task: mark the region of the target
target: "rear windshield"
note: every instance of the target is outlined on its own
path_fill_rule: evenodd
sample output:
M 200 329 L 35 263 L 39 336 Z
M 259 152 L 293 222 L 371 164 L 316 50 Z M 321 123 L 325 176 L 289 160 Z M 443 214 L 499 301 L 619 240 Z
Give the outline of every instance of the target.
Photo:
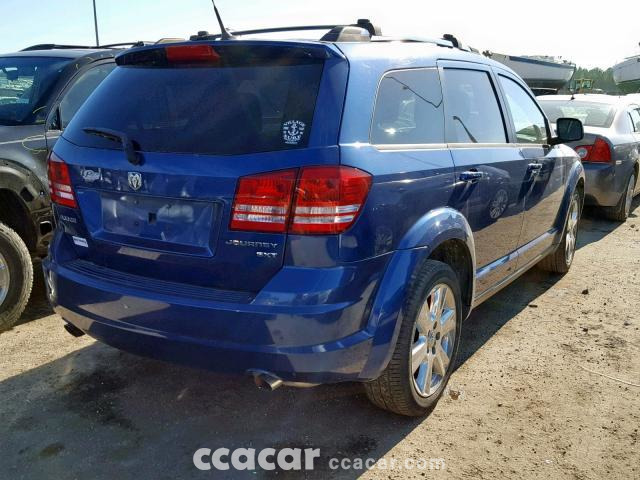
M 71 141 L 82 146 L 117 149 L 121 148 L 118 143 L 83 132 L 84 127 L 106 128 L 126 134 L 139 151 L 227 155 L 244 154 L 307 147 L 323 66 L 323 59 L 310 59 L 298 64 L 287 64 L 228 67 L 180 67 L 119 66 L 105 80 L 73 119 L 63 135 Z
M 556 123 L 557 119 L 565 117 L 578 119 L 582 122 L 584 126 L 609 128 L 612 124 L 615 114 L 615 107 L 607 104 L 592 102 L 587 102 L 571 100 L 566 101 L 550 100 L 540 100 L 540 104 L 549 119 L 551 123 Z
M 6 125 L 11 126 L 43 123 L 47 114 L 49 99 L 60 73 L 71 60 L 64 58 L 30 57 L 0 57 L 0 125 Z

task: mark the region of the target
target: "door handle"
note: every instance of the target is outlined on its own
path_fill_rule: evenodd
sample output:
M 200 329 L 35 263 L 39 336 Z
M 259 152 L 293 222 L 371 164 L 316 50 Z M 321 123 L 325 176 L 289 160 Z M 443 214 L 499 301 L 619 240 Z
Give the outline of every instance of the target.
M 464 182 L 473 183 L 477 182 L 478 181 L 483 177 L 483 173 L 482 172 L 474 171 L 465 171 L 460 174 L 460 180 Z
M 537 173 L 541 171 L 543 166 L 541 163 L 529 163 L 528 166 L 529 170 L 535 173 Z

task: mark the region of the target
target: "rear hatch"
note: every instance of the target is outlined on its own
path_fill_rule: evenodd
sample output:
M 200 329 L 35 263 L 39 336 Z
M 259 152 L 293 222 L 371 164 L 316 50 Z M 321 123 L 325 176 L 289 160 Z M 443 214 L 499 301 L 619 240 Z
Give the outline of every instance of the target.
M 279 215 L 266 211 L 266 228 L 246 229 L 241 222 L 232 226 L 232 206 L 240 178 L 266 172 L 293 171 L 308 165 L 337 165 L 339 161 L 337 138 L 347 73 L 347 62 L 331 46 L 277 42 L 236 42 L 175 44 L 129 51 L 117 58 L 118 66 L 75 116 L 53 153 L 67 165 L 86 239 L 74 240 L 78 257 L 100 267 L 157 280 L 229 290 L 258 291 L 283 266 L 286 228 L 272 228 L 268 222 L 279 222 Z M 283 184 L 276 182 L 271 186 L 277 190 Z

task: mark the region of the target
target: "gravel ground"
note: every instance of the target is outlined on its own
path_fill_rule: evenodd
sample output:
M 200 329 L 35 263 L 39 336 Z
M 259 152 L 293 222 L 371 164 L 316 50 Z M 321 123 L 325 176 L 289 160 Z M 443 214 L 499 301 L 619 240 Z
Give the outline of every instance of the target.
M 560 278 L 533 270 L 476 310 L 464 326 L 461 356 L 446 395 L 427 419 L 404 419 L 370 407 L 359 385 L 349 384 L 302 390 L 282 388 L 272 393 L 258 391 L 249 381 L 143 359 L 111 349 L 86 337 L 75 339 L 62 330 L 62 321 L 47 307 L 39 274 L 34 296 L 19 326 L 0 337 L 0 478 L 119 479 L 230 478 L 234 477 L 325 478 L 330 475 L 340 478 L 573 478 L 577 479 L 640 478 L 640 209 L 635 201 L 636 213 L 623 226 L 587 216 L 581 224 L 579 249 L 570 273 Z M 322 450 L 314 471 L 200 472 L 192 465 L 193 452 L 200 447 L 217 448 L 313 447 Z M 395 460 L 396 469 L 331 470 L 329 458 L 373 459 L 388 466 Z M 406 459 L 444 459 L 445 469 L 425 470 L 399 468 Z

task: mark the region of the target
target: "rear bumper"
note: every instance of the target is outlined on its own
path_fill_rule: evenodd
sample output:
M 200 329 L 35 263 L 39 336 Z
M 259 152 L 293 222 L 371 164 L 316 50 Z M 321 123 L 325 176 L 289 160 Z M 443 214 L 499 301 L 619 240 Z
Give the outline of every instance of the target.
M 98 340 L 120 349 L 141 355 L 207 369 L 241 374 L 251 370 L 266 370 L 289 382 L 325 383 L 376 378 L 384 367 L 384 361 L 393 343 L 390 337 L 381 345 L 375 329 L 369 322 L 377 288 L 391 255 L 386 255 L 365 261 L 334 268 L 314 269 L 285 267 L 254 298 L 232 302 L 174 295 L 170 291 L 154 292 L 126 281 L 116 282 L 111 278 L 76 268 L 73 260 L 59 263 L 49 256 L 43 264 L 49 298 L 56 312 L 67 321 Z M 375 345 L 376 355 L 370 355 Z
M 625 187 L 628 176 L 623 176 L 619 166 L 607 164 L 587 163 L 583 163 L 585 174 L 585 204 L 605 207 L 614 206 L 618 203 Z

